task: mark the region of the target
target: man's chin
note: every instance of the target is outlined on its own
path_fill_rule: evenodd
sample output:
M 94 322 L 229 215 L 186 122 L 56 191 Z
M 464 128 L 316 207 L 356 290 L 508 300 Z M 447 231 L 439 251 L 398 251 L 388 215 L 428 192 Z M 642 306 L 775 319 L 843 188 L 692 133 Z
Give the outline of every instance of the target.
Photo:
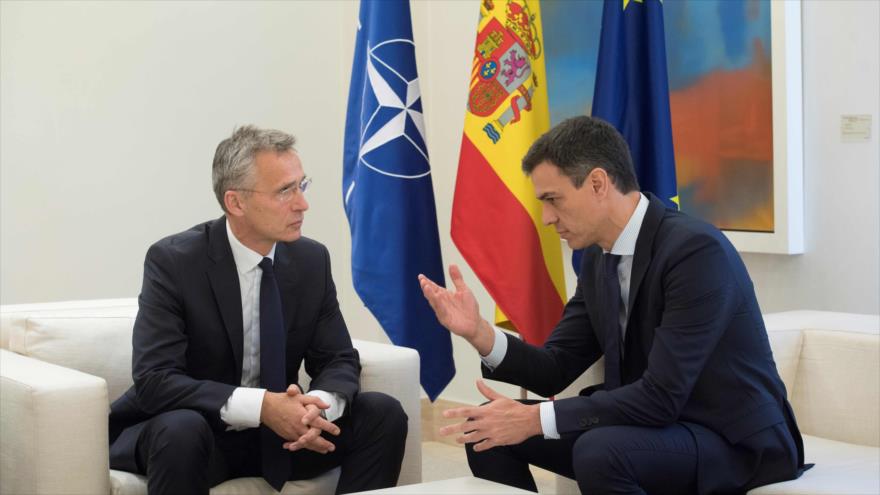
M 284 242 L 292 242 L 297 240 L 302 237 L 302 232 L 300 228 L 297 228 L 293 230 L 286 232 L 282 240 Z
M 585 247 L 582 242 L 580 242 L 576 240 L 565 239 L 570 249 L 574 251 L 575 250 L 583 249 Z

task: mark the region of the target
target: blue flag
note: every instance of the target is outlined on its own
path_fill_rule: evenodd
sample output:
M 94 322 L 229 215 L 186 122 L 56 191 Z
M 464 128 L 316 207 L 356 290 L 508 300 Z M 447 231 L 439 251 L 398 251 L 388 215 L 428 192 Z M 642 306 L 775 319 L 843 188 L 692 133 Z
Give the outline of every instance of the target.
M 629 145 L 637 178 L 642 190 L 651 192 L 675 209 L 678 203 L 670 114 L 664 31 L 663 6 L 661 0 L 605 0 L 603 11 L 596 79 L 591 114 L 610 123 L 621 133 Z M 576 272 L 580 270 L 580 251 L 575 251 L 572 261 Z
M 445 285 L 435 208 L 408 1 L 366 1 L 361 2 L 345 129 L 343 175 L 343 200 L 351 231 L 353 284 L 358 295 L 377 319 L 394 344 L 418 350 L 421 363 L 421 383 L 432 402 L 455 375 L 450 332 L 442 327 L 421 292 L 417 277 L 420 272 L 441 285 Z

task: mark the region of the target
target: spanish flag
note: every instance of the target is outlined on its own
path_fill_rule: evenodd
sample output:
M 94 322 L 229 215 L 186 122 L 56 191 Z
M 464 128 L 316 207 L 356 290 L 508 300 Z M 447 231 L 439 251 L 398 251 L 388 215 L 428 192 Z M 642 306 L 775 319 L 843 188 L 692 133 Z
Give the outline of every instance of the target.
M 541 209 L 530 180 L 521 172 L 521 160 L 534 140 L 549 129 L 549 111 L 539 2 L 535 0 L 482 0 L 453 206 L 451 233 L 453 241 L 496 303 L 496 325 L 517 331 L 527 342 L 539 345 L 543 343 L 560 318 L 565 298 L 565 291 L 560 240 L 555 230 L 541 223 Z

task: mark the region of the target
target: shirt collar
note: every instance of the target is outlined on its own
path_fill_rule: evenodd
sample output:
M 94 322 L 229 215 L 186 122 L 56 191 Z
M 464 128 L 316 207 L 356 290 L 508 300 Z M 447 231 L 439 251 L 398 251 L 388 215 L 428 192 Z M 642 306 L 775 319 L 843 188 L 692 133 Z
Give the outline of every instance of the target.
M 257 267 L 262 260 L 264 256 L 242 244 L 234 234 L 227 218 L 226 225 L 227 235 L 238 273 L 244 275 Z M 275 249 L 277 244 L 273 244 L 272 248 L 266 257 L 270 258 L 274 262 Z
M 613 245 L 610 251 L 611 254 L 626 256 L 627 255 L 634 256 L 637 238 L 647 210 L 648 204 L 648 200 L 644 194 L 640 193 L 640 197 L 637 206 L 623 230 Z

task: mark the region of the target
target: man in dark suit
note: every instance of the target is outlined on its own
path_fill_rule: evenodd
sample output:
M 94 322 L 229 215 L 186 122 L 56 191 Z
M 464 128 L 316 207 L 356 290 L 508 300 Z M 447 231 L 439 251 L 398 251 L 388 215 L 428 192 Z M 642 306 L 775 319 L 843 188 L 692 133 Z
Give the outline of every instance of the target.
M 112 404 L 110 418 L 111 468 L 146 474 L 150 493 L 207 493 L 212 486 L 234 477 L 261 476 L 278 491 L 286 481 L 313 477 L 338 465 L 342 468 L 336 492 L 342 493 L 395 486 L 404 453 L 407 418 L 397 400 L 380 393 L 358 393 L 360 365 L 338 305 L 326 247 L 300 235 L 307 204 L 304 194 L 310 182 L 294 149 L 294 138 L 286 133 L 244 126 L 218 145 L 213 164 L 213 186 L 226 216 L 156 242 L 147 252 L 139 309 L 133 332 L 133 387 Z M 302 362 L 312 381 L 308 393 L 296 382 Z
M 440 430 L 442 434 L 462 433 L 458 440 L 468 444 L 468 461 L 476 476 L 535 491 L 528 464 L 534 464 L 577 480 L 582 493 L 738 493 L 763 484 L 795 478 L 803 468 L 803 443 L 776 369 L 751 280 L 736 250 L 717 228 L 668 208 L 656 197 L 639 192 L 626 142 L 612 126 L 595 118 L 579 117 L 563 122 L 537 140 L 523 160 L 523 169 L 531 178 L 543 209 L 543 222 L 554 227 L 573 249 L 586 248 L 577 287 L 554 331 L 543 346 L 528 345 L 493 328 L 479 315 L 477 304 L 456 266 L 449 270 L 457 291 L 448 291 L 421 277 L 422 289 L 444 326 L 468 340 L 482 356 L 484 377 L 512 383 L 548 397 L 560 392 L 604 355 L 605 384 L 582 391 L 578 397 L 546 401 L 514 402 L 478 381 L 478 388 L 491 401 L 481 406 L 448 410 L 445 415 L 469 420 Z

